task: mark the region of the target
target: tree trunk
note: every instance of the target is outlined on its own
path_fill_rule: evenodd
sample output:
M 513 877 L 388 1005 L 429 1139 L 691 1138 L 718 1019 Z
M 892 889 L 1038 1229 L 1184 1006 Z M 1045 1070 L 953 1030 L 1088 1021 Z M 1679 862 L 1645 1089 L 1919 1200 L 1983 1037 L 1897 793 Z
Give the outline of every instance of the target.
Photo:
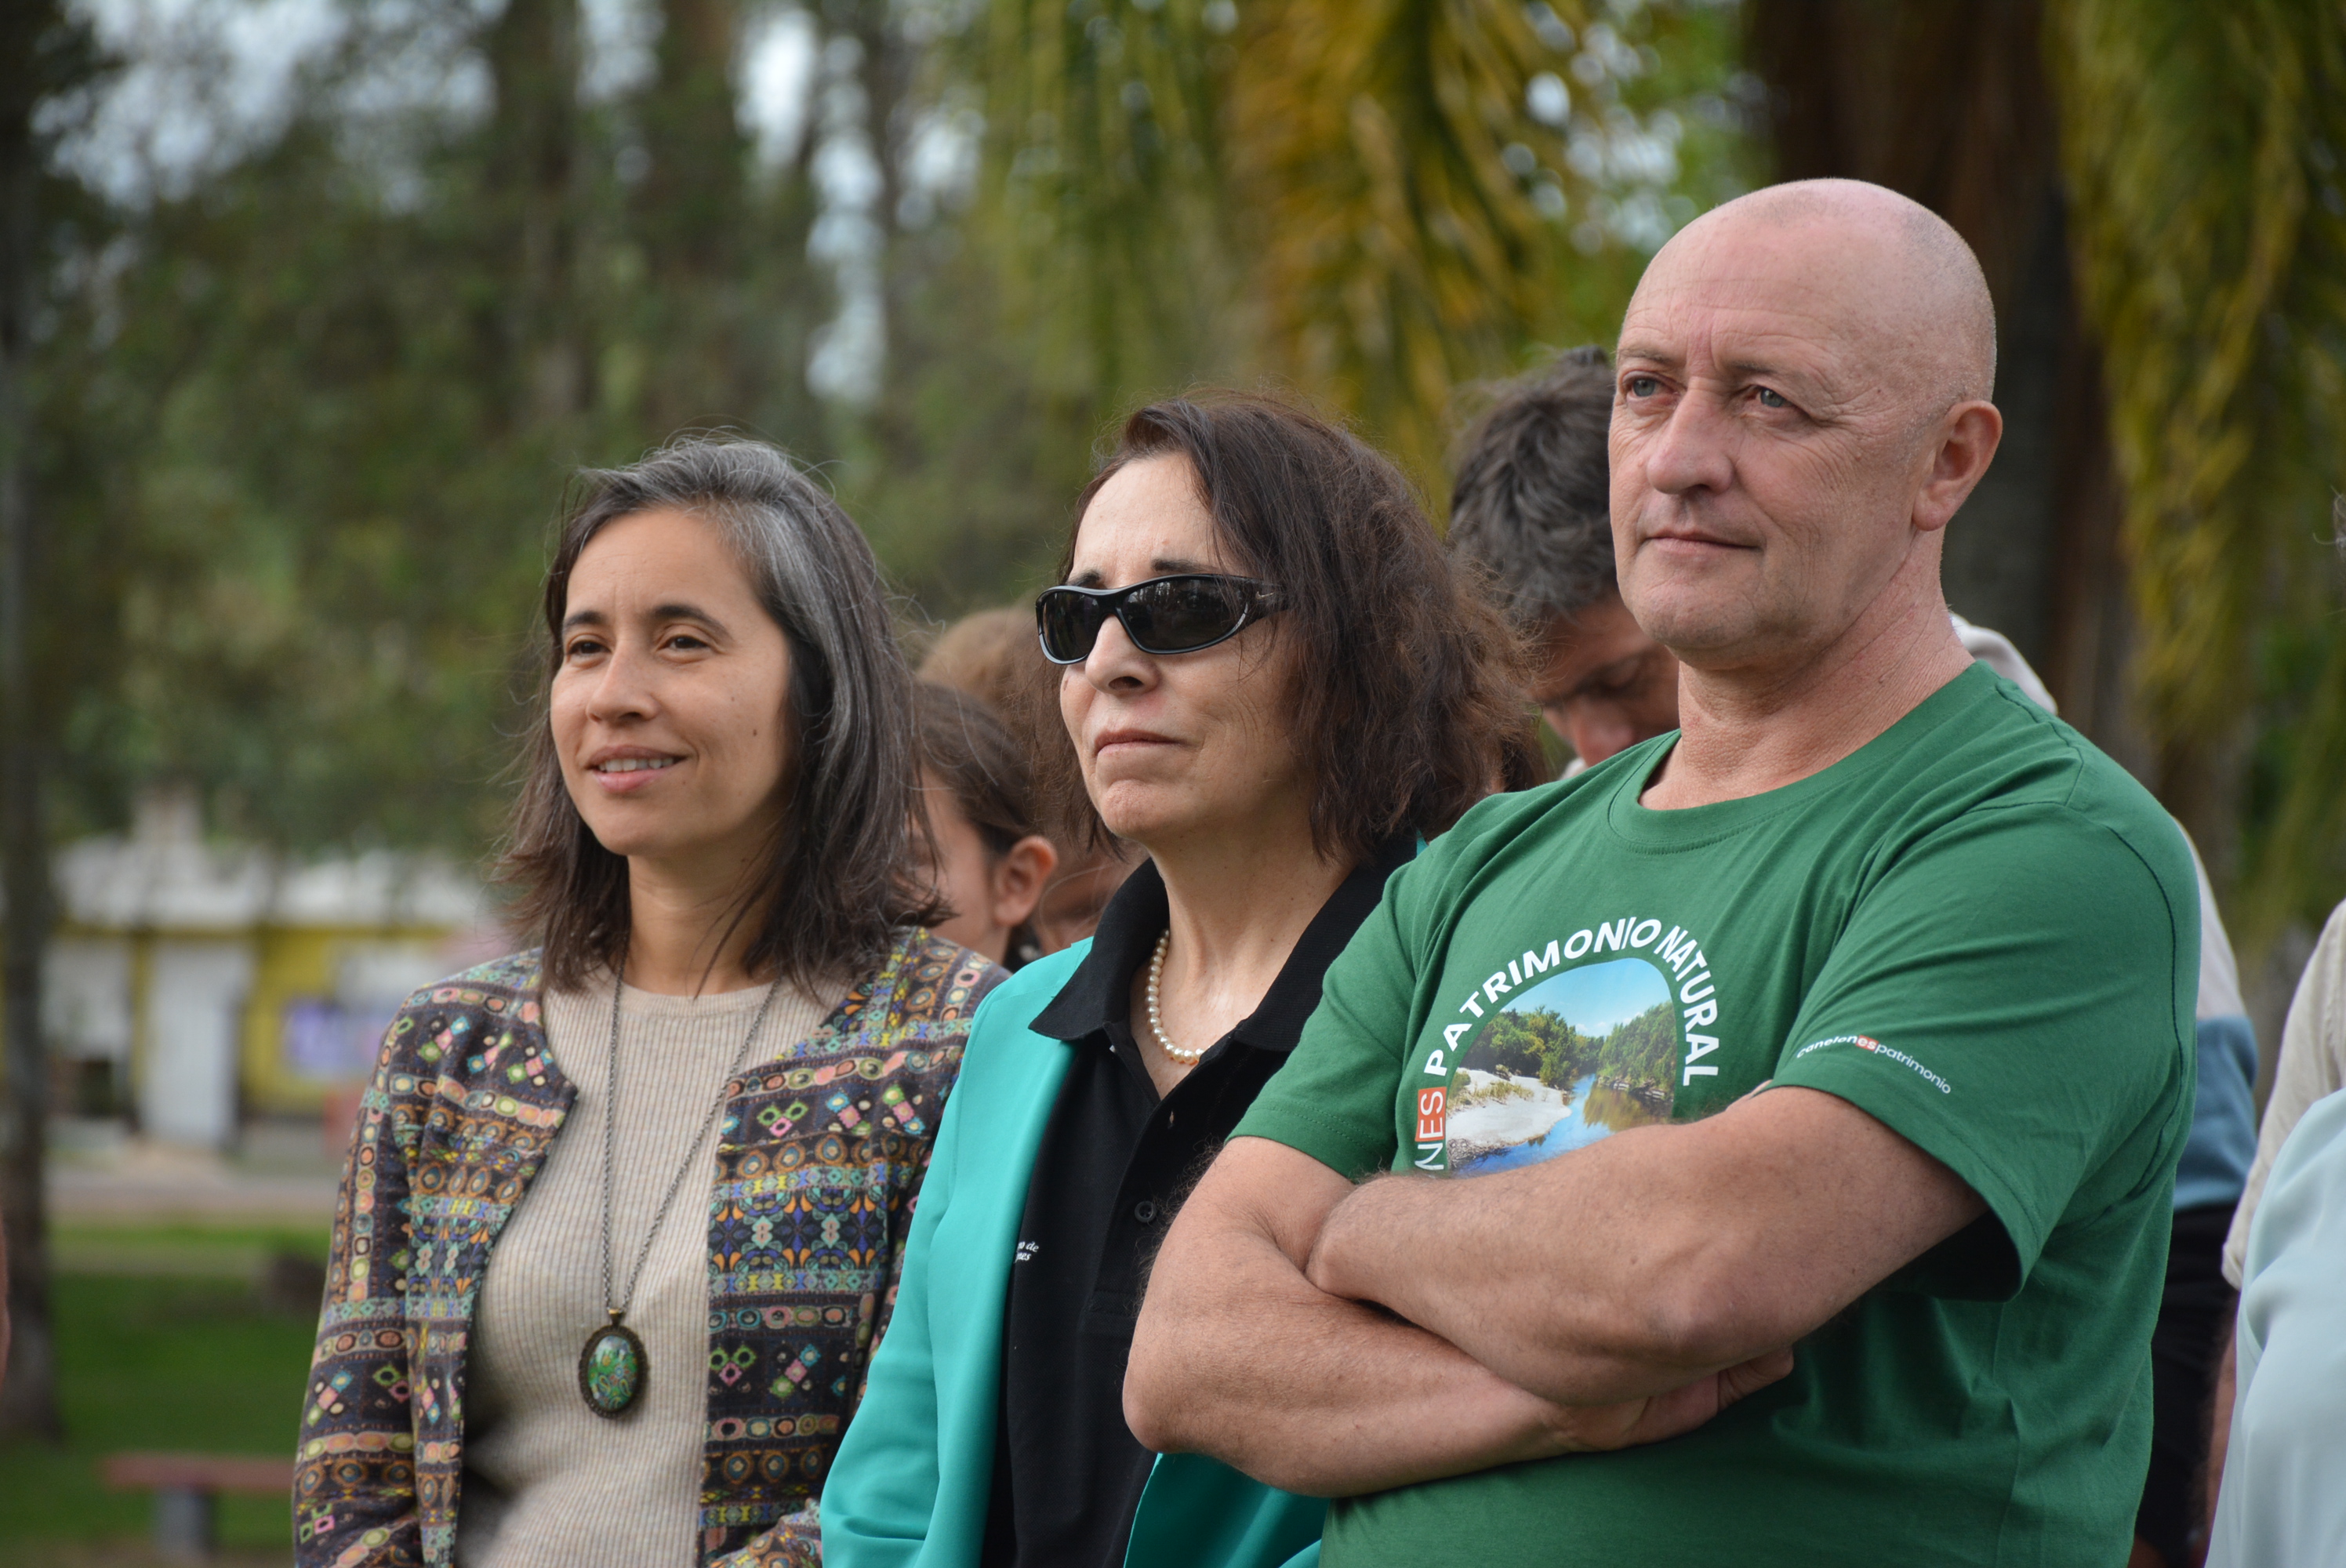
M 1770 87 L 1776 177 L 1863 178 L 1902 192 L 1943 216 L 1978 253 L 1998 308 L 2000 349 L 1995 398 L 2007 424 L 1996 462 L 1947 533 L 1943 582 L 1955 612 L 2006 633 L 2045 678 L 2067 718 L 2146 779 L 2154 767 L 2124 684 L 2130 630 L 2117 541 L 2118 488 L 2100 417 L 2098 352 L 2078 320 L 2057 160 L 2057 121 L 2043 60 L 2043 10 L 2039 0 L 1915 0 L 1892 6 L 1863 0 L 1757 0 L 1749 15 L 1748 60 Z
M 33 559 L 32 422 L 28 376 L 36 302 L 43 270 L 38 251 L 41 151 L 31 123 L 40 85 L 39 47 L 59 21 L 53 4 L 17 0 L 0 30 L 0 895 L 6 902 L 0 919 L 0 1049 L 5 1049 L 5 1102 L 0 1102 L 0 1217 L 8 1247 L 7 1291 L 13 1330 L 5 1385 L 0 1385 L 0 1435 L 61 1436 L 50 1314 L 44 1175 L 48 1064 L 41 1032 L 41 979 L 51 904 L 39 802 L 38 735 L 29 678 L 29 575 Z
M 740 17 L 738 0 L 662 0 L 655 76 L 638 100 L 646 170 L 630 197 L 629 223 L 646 260 L 648 290 L 642 326 L 666 345 L 660 363 L 644 388 L 641 418 L 660 433 L 739 423 L 770 371 L 745 361 L 754 327 L 743 318 L 746 137 L 740 126 L 732 73 Z
M 487 179 L 492 199 L 487 241 L 491 273 L 505 278 L 504 313 L 492 351 L 510 390 L 506 404 L 515 427 L 526 430 L 567 422 L 591 402 L 589 353 L 575 305 L 579 246 L 579 20 L 577 0 L 511 0 L 484 36 L 495 101 L 489 136 Z

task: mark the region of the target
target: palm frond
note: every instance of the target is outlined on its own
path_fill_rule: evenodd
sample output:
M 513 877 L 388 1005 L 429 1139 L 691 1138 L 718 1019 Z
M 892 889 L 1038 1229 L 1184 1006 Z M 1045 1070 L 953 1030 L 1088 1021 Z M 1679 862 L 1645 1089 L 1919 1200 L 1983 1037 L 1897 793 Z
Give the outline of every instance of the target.
M 1562 135 L 1525 112 L 1527 84 L 1557 60 L 1515 0 L 1293 0 L 1265 12 L 1239 56 L 1230 93 L 1235 171 L 1262 239 L 1260 262 L 1271 335 L 1281 362 L 1297 380 L 1366 420 L 1421 476 L 1438 473 L 1451 388 L 1501 368 L 1547 310 L 1561 231 L 1532 201 L 1538 171 L 1566 168 Z M 1586 22 L 1574 6 L 1567 25 Z M 1561 194 L 1561 176 L 1544 177 Z
M 1063 368 L 1069 391 L 1107 407 L 1198 377 L 1282 380 L 1359 423 L 1438 492 L 1444 433 L 1461 382 L 1512 370 L 1546 332 L 1610 336 L 1640 258 L 1700 207 L 1739 188 L 1731 73 L 1732 19 L 1714 7 L 1678 3 L 1593 9 L 1577 0 L 991 0 L 969 66 L 982 87 L 992 148 L 984 209 L 1045 359 Z
M 1219 111 L 1232 50 L 1210 0 L 992 0 L 978 33 L 973 68 L 983 87 L 988 130 L 987 205 L 995 239 L 1013 260 L 1014 308 L 1040 332 L 1042 355 L 1070 393 L 1107 408 L 1196 374 L 1231 295 Z
M 2303 760 L 2346 759 L 2346 637 L 2338 626 L 2337 580 L 2320 543 L 2346 444 L 2346 203 L 2339 157 L 2346 148 L 2346 6 L 2336 0 L 2065 0 L 2049 13 L 2082 300 L 2104 346 L 2115 452 L 2127 494 L 2124 535 L 2140 630 L 2137 673 L 2143 715 L 2160 754 L 2161 792 L 2196 831 L 2221 841 L 2239 802 L 2222 780 L 2248 719 L 2274 695 L 2260 676 L 2270 635 L 2291 624 L 2331 643 L 2325 674 L 2299 718 L 2300 760 L 2282 785 L 2245 876 L 2243 921 L 2252 936 L 2270 930 L 2333 875 L 2346 819 L 2337 768 L 2310 769 Z

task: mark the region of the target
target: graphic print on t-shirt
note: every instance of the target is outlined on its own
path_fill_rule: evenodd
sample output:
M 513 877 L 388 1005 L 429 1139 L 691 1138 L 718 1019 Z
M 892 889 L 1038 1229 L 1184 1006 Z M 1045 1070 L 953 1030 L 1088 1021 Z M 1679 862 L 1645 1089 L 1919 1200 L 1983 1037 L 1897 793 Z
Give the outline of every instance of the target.
M 1456 1174 L 1475 1175 L 1535 1164 L 1594 1142 L 1615 1131 L 1669 1119 L 1680 1052 L 1669 985 L 1662 972 L 1644 958 L 1624 958 L 1581 966 L 1512 993 L 1472 1037 L 1464 1054 L 1455 1059 L 1447 1097 L 1446 1147 L 1448 1167 Z
M 1671 1120 L 1680 1088 L 1719 1074 L 1717 1063 L 1699 1060 L 1719 1050 L 1720 1005 L 1708 962 L 1691 932 L 1633 915 L 1529 946 L 1463 994 L 1454 1022 L 1440 1026 L 1439 1042 L 1423 1054 L 1422 1074 L 1403 1089 L 1404 1126 L 1414 1121 L 1413 1163 L 1419 1169 L 1477 1175 L 1536 1164 L 1588 1145 L 1617 1130 Z

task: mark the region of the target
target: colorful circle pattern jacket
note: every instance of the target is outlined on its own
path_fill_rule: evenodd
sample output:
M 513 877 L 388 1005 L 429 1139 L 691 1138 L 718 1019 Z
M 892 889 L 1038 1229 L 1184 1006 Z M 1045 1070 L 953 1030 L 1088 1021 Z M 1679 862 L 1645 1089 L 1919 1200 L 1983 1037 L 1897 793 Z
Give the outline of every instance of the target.
M 813 1560 L 811 1502 L 862 1389 L 865 1369 L 892 1310 L 916 1195 L 978 1002 L 1003 974 L 980 954 L 910 932 L 811 1034 L 729 1083 L 708 1207 L 711 1329 L 699 1553 L 703 1564 L 746 1568 Z M 415 993 L 392 1023 L 362 1110 L 338 1199 L 326 1295 L 301 1420 L 294 1500 L 299 1568 L 444 1568 L 453 1561 L 463 1463 L 466 1346 L 492 1249 L 560 1129 L 576 1093 L 551 1053 L 542 1013 L 540 957 L 534 951 L 484 965 Z

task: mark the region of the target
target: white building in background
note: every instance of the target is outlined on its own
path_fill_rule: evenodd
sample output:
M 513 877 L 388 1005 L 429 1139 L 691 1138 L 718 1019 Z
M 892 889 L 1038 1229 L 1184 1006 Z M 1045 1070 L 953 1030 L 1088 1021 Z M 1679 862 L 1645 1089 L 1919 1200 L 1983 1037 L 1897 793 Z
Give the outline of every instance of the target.
M 192 799 L 162 795 L 142 803 L 130 835 L 87 840 L 62 850 L 55 864 L 61 920 L 46 964 L 45 1030 L 59 1065 L 60 1111 L 107 1109 L 128 1116 L 143 1135 L 167 1143 L 216 1149 L 230 1145 L 245 1115 L 314 1115 L 365 1078 L 383 1026 L 408 992 L 499 950 L 488 901 L 480 882 L 438 857 L 378 852 L 339 860 L 297 862 L 252 847 L 206 842 Z

